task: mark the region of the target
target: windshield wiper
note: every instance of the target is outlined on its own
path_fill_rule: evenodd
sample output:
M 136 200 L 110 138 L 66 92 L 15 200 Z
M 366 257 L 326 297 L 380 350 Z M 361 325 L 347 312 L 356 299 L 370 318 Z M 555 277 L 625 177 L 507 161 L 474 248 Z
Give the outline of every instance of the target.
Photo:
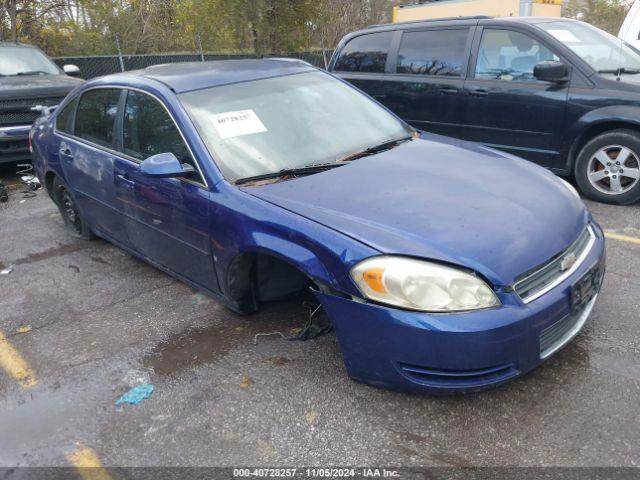
M 378 153 L 391 149 L 406 141 L 412 140 L 415 137 L 412 135 L 410 136 L 404 137 L 387 141 L 380 144 L 369 147 L 361 151 L 354 153 L 341 157 L 336 160 L 338 162 L 346 162 Z
M 257 181 L 282 178 L 283 177 L 295 177 L 305 175 L 309 175 L 344 165 L 348 162 L 352 160 L 370 155 L 393 148 L 403 142 L 414 139 L 413 133 L 411 136 L 390 140 L 374 146 L 369 147 L 364 150 L 338 158 L 335 162 L 329 163 L 313 164 L 301 167 L 291 168 L 286 168 L 279 171 L 242 178 L 235 181 L 236 185 L 246 184 Z
M 619 76 L 623 74 L 633 75 L 638 74 L 640 74 L 640 69 L 632 69 L 620 68 L 618 69 L 608 69 L 598 70 L 598 73 L 605 74 L 615 74 Z
M 286 177 L 295 177 L 317 173 L 344 165 L 343 163 L 325 163 L 321 164 L 314 164 L 301 167 L 289 168 L 282 169 L 276 172 L 273 172 L 242 178 L 235 181 L 236 185 L 244 184 L 262 180 L 275 179 Z
M 31 71 L 17 72 L 17 73 L 13 75 L 18 76 L 39 75 L 46 75 L 50 74 L 49 72 L 37 70 L 35 70 Z

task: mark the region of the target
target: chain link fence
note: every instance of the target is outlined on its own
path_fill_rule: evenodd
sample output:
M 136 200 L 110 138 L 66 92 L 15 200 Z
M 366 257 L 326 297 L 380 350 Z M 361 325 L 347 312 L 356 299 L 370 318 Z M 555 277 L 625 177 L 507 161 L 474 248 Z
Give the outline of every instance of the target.
M 164 53 L 160 54 L 128 55 L 94 56 L 60 57 L 52 58 L 56 64 L 61 67 L 66 64 L 73 64 L 80 68 L 82 78 L 87 79 L 118 72 L 142 69 L 153 65 L 184 62 L 197 62 L 217 60 L 257 58 L 255 55 L 245 54 L 194 53 L 193 53 Z M 294 52 L 284 55 L 272 55 L 277 57 L 298 58 L 320 68 L 326 68 L 333 51 L 327 50 L 318 51 Z

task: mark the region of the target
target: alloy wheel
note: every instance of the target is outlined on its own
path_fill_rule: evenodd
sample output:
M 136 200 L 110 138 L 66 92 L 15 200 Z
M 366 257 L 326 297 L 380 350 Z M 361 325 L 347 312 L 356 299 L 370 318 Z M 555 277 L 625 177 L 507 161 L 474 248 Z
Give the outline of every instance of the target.
M 588 165 L 587 177 L 592 186 L 599 191 L 608 195 L 619 195 L 625 193 L 634 188 L 640 180 L 640 161 L 638 155 L 630 149 L 626 147 L 618 145 L 613 145 L 599 149 L 591 158 Z

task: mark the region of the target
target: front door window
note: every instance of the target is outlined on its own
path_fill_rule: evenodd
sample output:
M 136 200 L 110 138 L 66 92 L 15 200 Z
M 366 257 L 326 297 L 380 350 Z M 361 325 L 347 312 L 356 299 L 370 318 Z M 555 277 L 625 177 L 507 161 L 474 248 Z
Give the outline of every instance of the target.
M 543 45 L 533 38 L 522 33 L 510 30 L 485 29 L 480 45 L 476 67 L 475 78 L 506 81 L 533 82 L 537 81 L 534 76 L 534 68 L 537 63 L 544 61 L 559 61 L 558 57 Z

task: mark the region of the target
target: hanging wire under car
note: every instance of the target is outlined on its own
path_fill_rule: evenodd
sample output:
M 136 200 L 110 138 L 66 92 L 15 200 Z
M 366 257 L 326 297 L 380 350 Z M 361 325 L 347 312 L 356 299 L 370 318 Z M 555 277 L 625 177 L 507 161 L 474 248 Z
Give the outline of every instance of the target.
M 254 337 L 253 345 L 257 345 L 259 336 L 268 336 L 279 335 L 284 339 L 290 341 L 304 341 L 314 339 L 331 332 L 333 328 L 330 322 L 324 313 L 321 305 L 319 304 L 308 302 L 303 302 L 303 306 L 309 309 L 308 319 L 301 331 L 295 335 L 286 335 L 279 331 L 264 333 L 257 333 Z M 320 318 L 324 318 L 326 322 L 322 323 L 317 322 Z

